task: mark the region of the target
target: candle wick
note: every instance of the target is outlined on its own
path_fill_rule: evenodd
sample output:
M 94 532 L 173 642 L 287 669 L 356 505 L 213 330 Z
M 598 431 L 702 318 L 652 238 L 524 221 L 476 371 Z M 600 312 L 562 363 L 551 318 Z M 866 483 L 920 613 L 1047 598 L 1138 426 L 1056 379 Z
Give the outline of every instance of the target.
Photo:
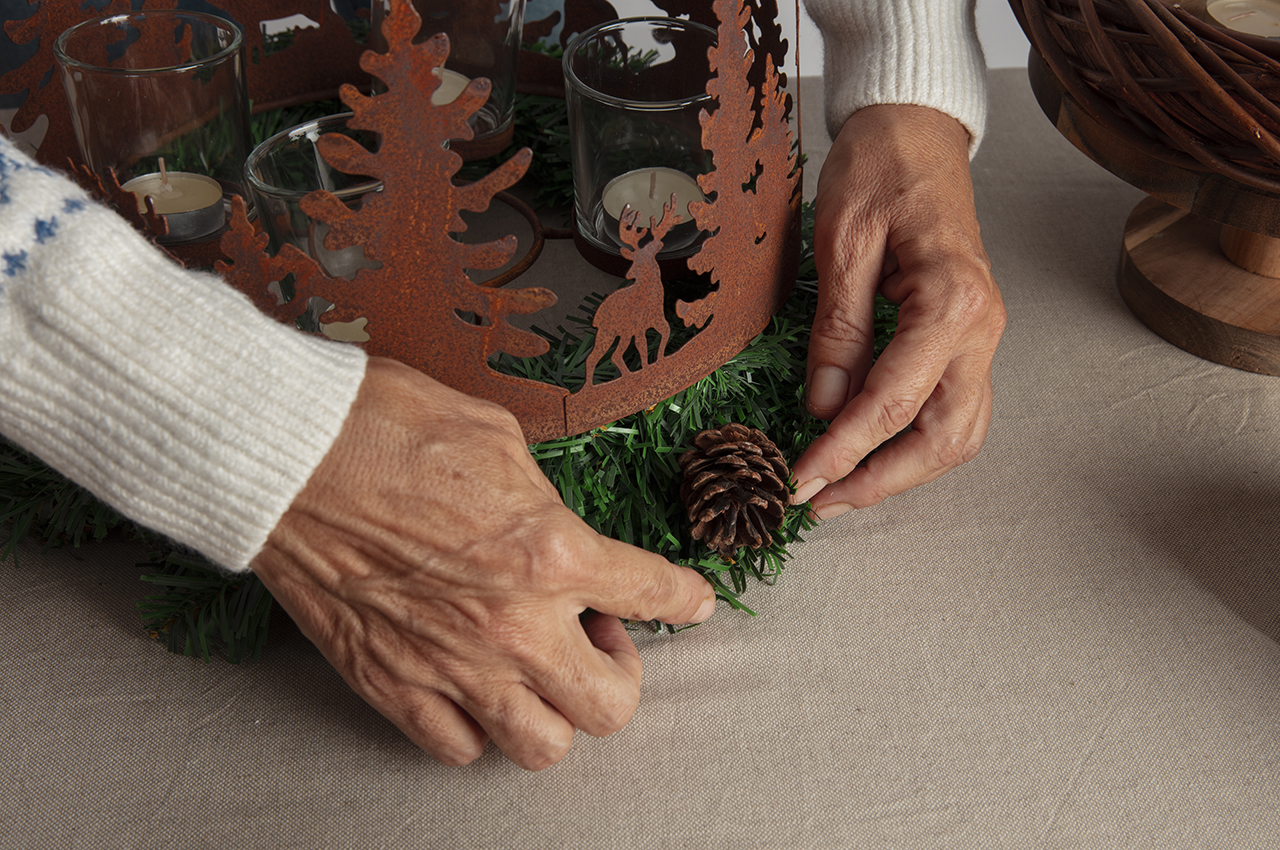
M 655 198 L 657 173 L 656 171 L 651 171 L 650 176 L 649 199 L 652 200 Z
M 162 187 L 162 191 L 168 191 L 170 187 L 167 174 L 167 170 L 165 160 L 162 156 L 159 159 L 159 166 L 161 177 Z

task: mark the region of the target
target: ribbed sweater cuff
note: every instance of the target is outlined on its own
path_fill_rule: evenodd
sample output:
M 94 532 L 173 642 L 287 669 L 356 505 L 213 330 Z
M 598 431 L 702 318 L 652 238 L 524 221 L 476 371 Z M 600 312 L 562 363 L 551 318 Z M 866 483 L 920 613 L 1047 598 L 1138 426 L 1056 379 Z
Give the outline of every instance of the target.
M 266 317 L 214 275 L 184 271 L 144 240 L 119 216 L 86 200 L 63 178 L 15 159 L 7 147 L 6 202 L 0 198 L 0 249 L 6 257 L 21 257 L 0 280 L 0 420 L 5 434 L 130 518 L 194 548 L 229 570 L 245 570 L 278 520 L 334 442 L 363 378 L 366 355 L 355 347 L 307 337 Z
M 970 157 L 976 152 L 985 130 L 987 105 L 985 61 L 976 34 L 973 0 L 898 0 L 889 3 L 872 0 L 806 0 L 807 8 L 824 35 L 824 83 L 826 123 L 833 139 L 853 112 L 875 104 L 912 104 L 935 108 L 958 119 L 970 133 Z

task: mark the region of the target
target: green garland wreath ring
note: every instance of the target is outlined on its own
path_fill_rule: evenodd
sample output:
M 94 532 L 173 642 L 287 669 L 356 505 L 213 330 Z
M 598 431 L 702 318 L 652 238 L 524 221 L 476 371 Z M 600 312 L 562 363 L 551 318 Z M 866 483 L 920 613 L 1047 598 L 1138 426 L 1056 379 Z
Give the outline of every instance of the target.
M 790 464 L 823 429 L 824 423 L 808 415 L 803 404 L 806 352 L 817 292 L 812 246 L 813 210 L 806 204 L 802 210 L 802 257 L 796 290 L 767 329 L 720 369 L 654 407 L 581 435 L 536 444 L 529 448 L 545 474 L 557 486 L 566 505 L 600 533 L 646 549 L 701 572 L 731 607 L 753 614 L 739 598 L 753 580 L 770 584 L 781 574 L 791 547 L 812 524 L 804 507 L 790 508 L 771 545 L 759 550 L 744 548 L 728 561 L 692 540 L 679 498 L 679 458 L 699 431 L 734 421 L 757 428 L 771 437 Z M 32 535 L 47 547 L 84 545 L 116 534 L 138 539 L 145 545 L 144 580 L 158 590 L 137 602 L 144 628 L 172 652 L 206 658 L 218 653 L 234 663 L 261 655 L 275 601 L 253 573 L 228 574 L 197 554 L 131 522 L 25 451 L 0 437 L 0 524 L 11 529 L 0 562 L 17 561 L 17 543 Z M 535 176 L 543 201 L 554 203 L 572 189 L 562 145 L 568 140 L 533 129 L 556 123 L 564 101 L 527 95 L 518 102 L 517 119 L 529 125 L 518 137 L 537 140 L 550 149 L 533 153 L 549 167 Z M 532 362 L 510 362 L 505 367 L 551 382 L 589 354 L 591 335 L 559 328 L 548 354 Z M 888 343 L 896 326 L 897 308 L 878 296 L 875 315 L 876 353 Z M 306 120 L 313 111 L 323 115 L 326 104 L 312 104 L 302 113 L 260 115 L 255 135 L 267 134 L 276 123 Z M 576 320 L 590 329 L 590 314 Z

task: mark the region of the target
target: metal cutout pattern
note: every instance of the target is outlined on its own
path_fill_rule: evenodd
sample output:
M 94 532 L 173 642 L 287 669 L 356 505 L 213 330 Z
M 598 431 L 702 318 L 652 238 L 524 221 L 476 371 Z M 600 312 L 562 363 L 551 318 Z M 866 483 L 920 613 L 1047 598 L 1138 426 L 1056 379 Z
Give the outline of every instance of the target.
M 763 329 L 791 290 L 798 260 L 799 175 L 787 119 L 790 107 L 779 71 L 786 49 L 773 0 L 715 0 L 711 6 L 679 0 L 657 0 L 670 13 L 688 12 L 718 28 L 718 47 L 711 51 L 713 111 L 702 113 L 703 142 L 716 169 L 698 179 L 709 201 L 690 206 L 698 225 L 711 233 L 687 265 L 711 280 L 705 296 L 676 303 L 676 316 L 693 335 L 673 352 L 665 344 L 633 370 L 622 361 L 619 376 L 596 383 L 588 374 L 577 391 L 499 373 L 489 363 L 497 353 L 534 357 L 549 350 L 547 340 L 509 324 L 509 316 L 533 314 L 555 303 L 555 295 L 544 288 L 486 287 L 471 281 L 465 270 L 499 268 L 517 248 L 514 236 L 482 244 L 464 244 L 454 237 L 466 230 L 460 210 L 484 211 L 494 196 L 517 181 L 530 163 L 527 149 L 474 184 L 453 184 L 462 159 L 443 142 L 470 136 L 467 118 L 484 103 L 489 82 L 476 79 L 455 102 L 437 107 L 429 103 L 449 46 L 441 36 L 413 44 L 422 22 L 409 0 L 394 0 L 384 32 L 389 50 L 362 53 L 359 72 L 343 72 L 347 80 L 383 79 L 388 91 L 368 97 L 348 81 L 339 91 L 357 126 L 381 134 L 377 152 L 335 135 L 320 139 L 320 154 L 339 170 L 380 179 L 384 187 L 358 210 L 348 210 L 336 197 L 317 191 L 304 201 L 308 213 L 330 226 L 325 247 L 334 250 L 358 243 L 381 268 L 361 270 L 352 281 L 330 278 L 306 255 L 289 247 L 270 257 L 266 238 L 247 220 L 242 202 L 235 204 L 231 226 L 221 239 L 219 270 L 265 312 L 291 325 L 318 298 L 336 306 L 319 317 L 322 325 L 364 326 L 370 338 L 362 345 L 369 353 L 399 359 L 458 389 L 503 404 L 517 416 L 530 443 L 587 431 L 665 399 L 721 366 Z M 642 340 L 650 330 L 663 331 L 652 310 L 634 309 L 640 302 L 652 307 L 664 222 L 621 224 L 619 237 L 631 244 L 627 285 L 610 294 L 600 305 L 590 362 L 602 361 L 619 338 Z M 33 19 L 5 25 L 15 42 L 74 23 L 64 4 L 44 2 Z M 61 86 L 33 86 L 24 109 L 50 115 L 51 130 L 39 158 L 59 163 L 56 143 L 74 140 L 55 129 L 52 95 L 62 98 Z M 224 10 L 251 20 L 284 17 L 314 3 L 222 0 Z M 603 2 L 568 0 L 565 17 L 599 13 Z M 295 65 L 280 80 L 294 92 L 317 89 L 296 81 L 310 69 Z M 21 74 L 5 75 L 3 91 L 34 79 L 24 64 Z M 276 293 L 287 279 L 294 297 L 284 304 Z M 251 61 L 246 64 L 250 83 L 263 69 Z M 175 0 L 158 0 L 143 7 L 171 8 Z M 292 57 L 296 44 L 278 56 Z

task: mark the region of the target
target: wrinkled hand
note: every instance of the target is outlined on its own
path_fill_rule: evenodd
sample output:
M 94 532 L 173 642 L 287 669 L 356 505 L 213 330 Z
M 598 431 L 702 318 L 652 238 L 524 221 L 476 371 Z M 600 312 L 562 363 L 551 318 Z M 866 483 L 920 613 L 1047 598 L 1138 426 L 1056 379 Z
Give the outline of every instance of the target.
M 679 623 L 705 620 L 715 607 L 713 590 L 699 575 L 652 554 L 598 535 L 567 509 L 529 455 L 520 428 L 507 410 L 458 393 L 401 364 L 374 358 L 339 438 L 271 535 L 253 567 L 266 586 L 355 691 L 431 755 L 453 766 L 474 760 L 491 738 L 515 763 L 541 770 L 563 758 L 577 729 L 600 737 L 626 725 L 638 704 L 642 662 L 618 617 Z
M 806 402 L 811 413 L 832 422 L 792 468 L 798 486 L 795 503 L 811 500 L 816 513 L 825 519 L 872 504 L 935 478 L 976 456 L 988 430 L 992 411 L 991 363 L 1005 323 L 1005 311 L 980 239 L 969 172 L 967 131 L 955 119 L 925 107 L 889 105 L 861 109 L 844 125 L 822 168 L 816 199 L 815 254 L 821 288 L 808 356 Z M 901 306 L 896 336 L 872 366 L 873 303 L 877 290 Z

